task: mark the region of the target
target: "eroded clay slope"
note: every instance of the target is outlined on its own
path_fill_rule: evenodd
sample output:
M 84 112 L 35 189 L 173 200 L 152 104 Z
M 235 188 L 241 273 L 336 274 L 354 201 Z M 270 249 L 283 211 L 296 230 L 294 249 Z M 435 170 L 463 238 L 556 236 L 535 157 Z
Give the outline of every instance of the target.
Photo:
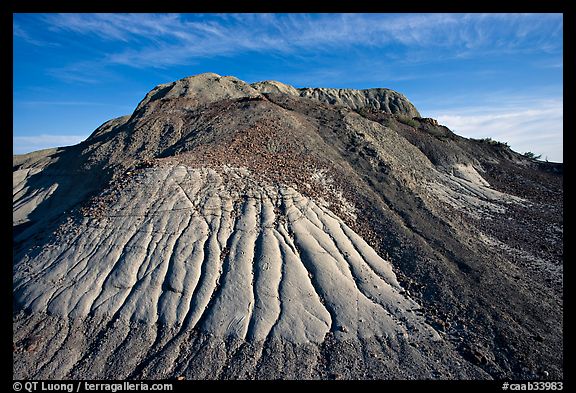
M 421 308 L 400 286 L 389 262 L 381 258 L 368 244 L 323 204 L 306 197 L 292 187 L 258 181 L 245 168 L 201 168 L 164 164 L 128 173 L 122 187 L 104 191 L 83 217 L 64 223 L 57 231 L 58 237 L 39 251 L 23 256 L 14 273 L 15 302 L 31 316 L 18 315 L 15 320 L 15 341 L 24 348 L 14 365 L 18 378 L 165 378 L 184 375 L 190 378 L 283 378 L 386 378 L 487 377 L 481 371 L 466 363 L 424 319 Z
M 232 336 L 253 341 L 263 341 L 269 336 L 297 343 L 321 343 L 329 330 L 356 337 L 411 335 L 414 341 L 440 338 L 413 313 L 420 306 L 404 296 L 390 265 L 333 213 L 289 187 L 256 184 L 245 170 L 228 168 L 221 174 L 211 169 L 191 169 L 184 166 L 149 169 L 131 179 L 115 202 L 103 207 L 98 219 L 86 217 L 65 242 L 50 245 L 39 254 L 23 263 L 15 273 L 15 298 L 22 307 L 36 313 L 47 313 L 72 318 L 82 318 L 92 315 L 151 324 L 160 323 L 185 329 L 197 328 L 220 337 Z

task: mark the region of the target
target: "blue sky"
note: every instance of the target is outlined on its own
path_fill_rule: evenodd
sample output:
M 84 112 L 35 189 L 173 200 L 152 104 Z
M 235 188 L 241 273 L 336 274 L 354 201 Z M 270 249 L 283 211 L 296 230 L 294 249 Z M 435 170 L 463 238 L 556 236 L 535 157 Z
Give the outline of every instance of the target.
M 233 75 L 249 83 L 264 80 L 278 80 L 296 87 L 327 87 L 354 88 L 387 87 L 405 94 L 425 117 L 434 117 L 458 134 L 475 138 L 489 137 L 509 143 L 514 150 L 521 152 L 532 151 L 551 161 L 562 161 L 563 132 L 563 16 L 558 14 L 13 14 L 14 86 L 13 151 L 17 154 L 48 147 L 74 144 L 84 139 L 98 126 L 111 118 L 132 113 L 138 103 L 153 86 L 203 72 Z

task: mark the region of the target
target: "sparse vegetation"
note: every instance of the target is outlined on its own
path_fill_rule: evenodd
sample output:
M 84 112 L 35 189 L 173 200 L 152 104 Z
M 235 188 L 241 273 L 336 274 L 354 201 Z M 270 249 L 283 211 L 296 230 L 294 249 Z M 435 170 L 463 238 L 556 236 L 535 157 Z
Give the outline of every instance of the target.
M 496 146 L 509 147 L 510 147 L 508 143 L 506 142 L 497 141 L 493 139 L 488 137 L 489 138 L 475 139 L 475 140 L 480 142 L 485 143 Z
M 362 107 L 357 109 L 356 108 L 356 112 L 362 116 L 365 117 L 368 115 L 375 113 L 377 112 L 373 109 L 369 107 Z
M 444 141 L 449 140 L 453 140 L 453 137 L 450 132 L 438 126 L 434 126 L 428 125 L 425 128 L 428 133 L 438 139 Z
M 523 156 L 527 158 L 536 160 L 540 159 L 542 155 L 537 155 L 534 153 L 529 151 L 524 153 L 523 152 Z
M 416 128 L 420 127 L 420 122 L 419 122 L 413 118 L 410 117 L 405 115 L 398 115 L 396 116 L 398 120 L 398 121 L 402 123 L 410 126 Z

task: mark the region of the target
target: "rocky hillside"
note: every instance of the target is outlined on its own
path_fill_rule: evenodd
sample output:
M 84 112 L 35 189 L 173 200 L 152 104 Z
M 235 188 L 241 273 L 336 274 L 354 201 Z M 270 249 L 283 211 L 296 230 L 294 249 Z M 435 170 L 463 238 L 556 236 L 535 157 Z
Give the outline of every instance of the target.
M 252 87 L 263 93 L 282 93 L 311 99 L 330 104 L 345 106 L 350 109 L 356 110 L 365 109 L 371 109 L 380 111 L 384 113 L 401 114 L 409 116 L 410 118 L 420 116 L 420 114 L 411 102 L 403 95 L 390 89 L 378 88 L 361 90 L 347 89 L 319 88 L 304 88 L 296 89 L 291 86 L 275 81 L 265 81 L 252 84 Z
M 432 119 L 422 118 L 406 97 L 390 90 L 298 89 L 272 80 L 249 85 L 236 78 L 204 73 L 151 89 L 131 115 L 108 121 L 79 145 L 14 156 L 13 180 L 14 276 L 14 378 L 149 378 L 462 379 L 562 379 L 563 243 L 563 210 L 562 165 L 531 160 L 494 141 L 463 139 Z

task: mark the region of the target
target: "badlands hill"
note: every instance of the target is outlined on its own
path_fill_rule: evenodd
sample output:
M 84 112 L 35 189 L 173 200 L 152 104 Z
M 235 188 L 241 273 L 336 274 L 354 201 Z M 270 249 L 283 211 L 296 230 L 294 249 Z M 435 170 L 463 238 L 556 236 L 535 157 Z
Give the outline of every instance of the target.
M 422 118 L 405 96 L 391 90 L 299 89 L 271 80 L 250 85 L 238 79 L 208 73 L 157 86 L 140 102 L 133 114 L 108 121 L 78 145 L 13 157 L 13 306 L 14 378 L 19 379 L 69 378 L 304 379 L 557 379 L 563 378 L 563 165 L 530 160 L 495 141 L 463 139 L 432 119 Z

